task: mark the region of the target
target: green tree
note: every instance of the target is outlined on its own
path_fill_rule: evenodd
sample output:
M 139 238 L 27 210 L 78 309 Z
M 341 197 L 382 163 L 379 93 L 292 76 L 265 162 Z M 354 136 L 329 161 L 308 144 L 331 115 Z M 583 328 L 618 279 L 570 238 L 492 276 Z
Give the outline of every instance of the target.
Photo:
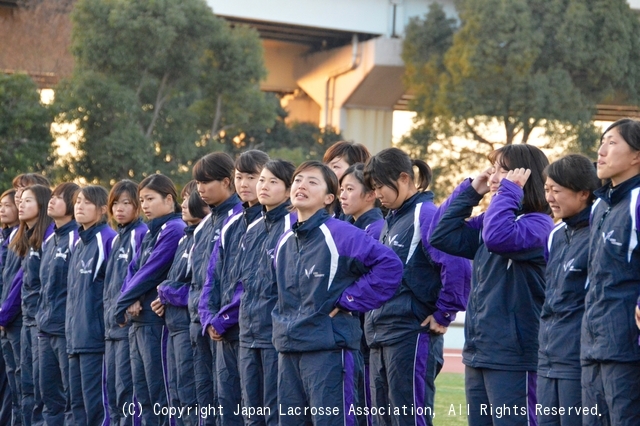
M 592 121 L 598 103 L 609 100 L 632 102 L 637 100 L 638 48 L 638 20 L 624 0 L 462 0 L 457 3 L 460 22 L 448 19 L 440 6 L 434 3 L 425 19 L 413 19 L 408 26 L 402 56 L 407 66 L 404 82 L 416 96 L 411 106 L 417 111 L 418 130 L 404 141 L 406 146 L 440 143 L 450 144 L 457 137 L 476 142 L 470 149 L 457 149 L 462 157 L 455 162 L 457 171 L 475 161 L 478 154 L 483 154 L 504 144 L 528 143 L 533 131 L 540 128 L 550 140 L 550 144 L 584 152 L 593 151 L 597 137 Z
M 232 28 L 223 20 L 215 16 L 204 0 L 173 0 L 157 1 L 135 0 L 78 0 L 73 12 L 72 51 L 76 60 L 73 77 L 59 85 L 56 100 L 57 122 L 75 122 L 81 136 L 78 141 L 76 158 L 67 162 L 67 170 L 76 173 L 90 181 L 108 184 L 125 177 L 139 178 L 157 171 L 173 176 L 178 182 L 188 179 L 192 163 L 214 147 L 213 142 L 222 126 L 230 125 L 226 132 L 241 133 L 247 123 L 254 122 L 268 126 L 275 118 L 275 111 L 259 90 L 259 82 L 265 75 L 261 47 L 257 32 L 243 27 Z
M 8 75 L 0 74 L 0 187 L 4 189 L 11 188 L 12 179 L 18 174 L 26 172 L 45 172 L 52 162 L 52 137 L 50 132 L 51 120 L 50 110 L 40 103 L 40 96 L 36 85 L 31 78 L 23 74 Z

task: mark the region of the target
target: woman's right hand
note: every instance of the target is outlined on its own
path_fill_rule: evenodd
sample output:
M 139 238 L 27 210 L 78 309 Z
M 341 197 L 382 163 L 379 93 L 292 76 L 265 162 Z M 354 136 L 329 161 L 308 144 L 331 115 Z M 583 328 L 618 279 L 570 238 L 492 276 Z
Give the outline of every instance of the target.
M 636 306 L 635 313 L 635 318 L 637 327 L 640 329 L 640 307 Z
M 490 189 L 489 184 L 489 180 L 492 173 L 493 175 L 494 167 L 489 167 L 482 172 L 474 178 L 471 184 L 475 191 L 480 195 L 484 195 L 489 192 Z
M 127 313 L 132 316 L 138 316 L 142 310 L 142 306 L 139 300 L 135 302 L 127 308 Z
M 164 304 L 162 304 L 159 298 L 156 298 L 151 304 L 150 306 L 154 313 L 161 317 L 164 316 L 165 308 Z

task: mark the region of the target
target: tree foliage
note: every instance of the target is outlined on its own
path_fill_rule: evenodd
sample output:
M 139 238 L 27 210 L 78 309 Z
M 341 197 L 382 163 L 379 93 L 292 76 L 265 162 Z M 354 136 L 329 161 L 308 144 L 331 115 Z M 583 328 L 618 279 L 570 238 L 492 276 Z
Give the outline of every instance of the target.
M 5 75 L 0 73 L 0 188 L 6 189 L 11 188 L 12 179 L 18 174 L 26 172 L 44 172 L 51 164 L 52 137 L 50 132 L 51 120 L 50 111 L 40 101 L 40 95 L 35 84 L 31 78 L 24 74 Z
M 406 64 L 405 83 L 415 95 L 412 107 L 417 113 L 418 130 L 403 142 L 407 146 L 437 142 L 451 144 L 457 137 L 475 141 L 469 152 L 474 154 L 486 152 L 506 144 L 530 142 L 533 132 L 542 130 L 554 146 L 560 145 L 585 152 L 593 151 L 597 137 L 592 121 L 598 103 L 605 101 L 636 102 L 639 64 L 638 60 L 639 22 L 625 0 L 461 0 L 456 3 L 460 21 L 448 18 L 438 4 L 434 3 L 424 19 L 413 19 L 408 26 L 402 56 Z M 459 165 L 469 164 L 464 158 L 474 159 L 458 149 L 463 157 L 455 162 Z
M 224 129 L 227 135 L 240 135 L 248 124 L 268 128 L 275 120 L 275 106 L 259 89 L 259 82 L 266 76 L 261 45 L 256 31 L 240 26 L 233 27 L 214 15 L 204 0 L 79 0 L 73 12 L 72 52 L 77 62 L 72 78 L 61 83 L 56 93 L 57 121 L 76 123 L 80 134 L 75 157 L 67 162 L 67 170 L 78 174 L 88 180 L 108 184 L 120 178 L 137 178 L 158 171 L 182 180 L 187 179 L 193 162 L 216 146 L 220 131 Z

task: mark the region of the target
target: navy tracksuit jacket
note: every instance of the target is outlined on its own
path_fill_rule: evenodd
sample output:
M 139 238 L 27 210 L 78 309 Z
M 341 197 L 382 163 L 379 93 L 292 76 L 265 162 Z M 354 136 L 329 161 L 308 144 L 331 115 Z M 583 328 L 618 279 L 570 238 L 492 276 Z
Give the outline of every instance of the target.
M 538 376 L 551 378 L 579 380 L 581 376 L 580 355 L 580 331 L 584 308 L 588 270 L 589 238 L 590 233 L 589 222 L 591 205 L 577 214 L 558 223 L 548 237 L 546 253 L 547 260 L 545 298 L 541 314 L 539 336 Z
M 23 261 L 23 267 L 24 275 L 21 295 L 22 299 L 22 308 L 23 324 L 21 334 L 21 355 L 20 359 L 22 368 L 23 415 L 27 424 L 44 424 L 42 395 L 40 389 L 40 379 L 39 375 L 40 369 L 38 333 L 36 325 L 36 316 L 41 288 L 40 270 L 42 254 L 42 247 L 38 250 L 30 249 Z M 52 222 L 46 229 L 43 243 L 52 236 L 54 225 Z M 26 233 L 29 238 L 32 234 L 33 228 Z
M 38 347 L 38 353 L 40 360 L 40 383 L 42 398 L 46 408 L 44 415 L 47 424 L 58 425 L 71 420 L 68 360 L 65 331 L 65 323 L 67 296 L 67 279 L 69 263 L 78 238 L 77 222 L 72 220 L 62 226 L 54 228 L 54 234 L 44 242 L 42 253 L 42 259 L 40 267 L 40 277 L 42 284 L 41 293 L 36 314 L 36 321 L 39 330 Z
M 180 214 L 172 213 L 151 220 L 148 224 L 148 231 L 143 239 L 141 246 L 131 263 L 116 305 L 114 316 L 117 323 L 122 325 L 126 320 L 126 309 L 138 300 L 142 304 L 142 309 L 139 315 L 131 317 L 130 348 L 134 392 L 141 407 L 143 424 L 167 424 L 168 420 L 165 416 L 158 416 L 153 413 L 153 404 L 158 402 L 161 406 L 167 404 L 167 383 L 164 375 L 158 375 L 158 367 L 166 370 L 161 354 L 166 347 L 166 338 L 164 324 L 164 319 L 155 314 L 149 305 L 157 298 L 157 287 L 166 277 L 170 268 L 185 226 Z
M 207 274 L 210 260 L 216 244 L 219 239 L 222 228 L 227 220 L 242 209 L 242 205 L 238 196 L 234 194 L 216 207 L 210 205 L 211 213 L 203 219 L 194 233 L 194 244 L 191 252 L 192 276 L 191 286 L 189 290 L 189 310 L 191 322 L 190 329 L 191 340 L 194 351 L 194 368 L 198 403 L 202 406 L 212 403 L 217 406 L 217 400 L 215 364 L 215 345 L 208 335 L 203 335 L 203 329 L 199 312 L 199 304 L 203 287 L 207 279 Z M 203 424 L 209 426 L 217 423 L 217 416 L 212 415 L 202 420 Z
M 261 216 L 250 224 L 243 238 L 242 247 L 243 252 L 240 277 L 243 289 L 239 310 L 240 342 L 238 363 L 240 374 L 243 400 L 246 406 L 263 407 L 271 407 L 271 414 L 245 419 L 249 425 L 278 425 L 277 393 L 278 357 L 272 342 L 272 324 L 271 313 L 277 301 L 277 289 L 275 271 L 273 264 L 275 248 L 280 236 L 291 228 L 292 224 L 296 222 L 296 214 L 288 212 L 291 206 L 288 201 L 269 211 L 263 209 Z
M 382 305 L 393 296 L 400 283 L 401 262 L 393 252 L 372 239 L 365 237 L 363 232 L 349 224 L 333 218 L 324 209 L 317 212 L 305 222 L 298 223 L 281 237 L 276 250 L 276 274 L 278 286 L 278 301 L 273 312 L 273 342 L 278 352 L 302 352 L 348 348 L 359 350 L 361 333 L 358 318 L 347 314 L 340 314 L 330 319 L 329 314 L 336 306 L 346 311 L 366 312 Z
M 180 241 L 170 270 L 166 279 L 158 287 L 158 294 L 160 302 L 165 306 L 164 317 L 169 336 L 168 336 L 166 360 L 168 369 L 169 393 L 170 406 L 176 407 L 195 406 L 197 402 L 193 362 L 193 351 L 190 340 L 190 319 L 188 309 L 188 299 L 189 289 L 192 278 L 192 270 L 189 256 L 193 245 L 193 236 L 197 225 L 190 225 L 185 228 L 184 235 Z M 180 424 L 197 425 L 197 415 L 193 413 L 189 415 L 183 415 Z
M 216 343 L 216 370 L 219 402 L 227 414 L 221 417 L 221 425 L 243 425 L 242 416 L 230 414 L 242 401 L 240 377 L 238 367 L 239 330 L 238 321 L 240 300 L 243 289 L 241 279 L 241 265 L 245 262 L 243 244 L 245 233 L 248 227 L 260 214 L 262 206 L 258 204 L 251 207 L 245 204 L 242 211 L 230 217 L 221 230 L 220 236 L 210 260 L 208 270 L 208 278 L 203 287 L 200 304 L 200 314 L 204 331 L 210 324 L 225 340 Z
M 127 426 L 133 424 L 131 417 L 124 418 L 121 407 L 133 401 L 133 385 L 131 369 L 129 340 L 130 322 L 124 327 L 120 327 L 115 321 L 115 308 L 131 261 L 141 245 L 142 241 L 148 230 L 147 225 L 138 218 L 124 226 L 118 225 L 117 234 L 112 241 L 111 254 L 107 262 L 107 268 L 105 274 L 103 303 L 104 307 L 106 383 L 109 406 L 110 419 L 113 425 L 120 426 Z
M 371 209 L 363 214 L 356 220 L 351 217 L 350 221 L 353 225 L 362 230 L 376 240 L 379 240 L 381 232 L 385 222 L 381 210 L 376 207 Z
M 608 185 L 594 192 L 598 198 L 593 206 L 591 222 L 589 285 L 586 297 L 586 307 L 583 321 L 581 345 L 581 360 L 588 361 L 640 362 L 639 332 L 634 319 L 634 311 L 640 290 L 640 248 L 638 244 L 638 226 L 637 221 L 640 217 L 640 175 L 621 183 L 616 189 Z
M 79 229 L 79 238 L 76 247 L 72 254 L 69 266 L 66 314 L 66 326 L 67 350 L 69 354 L 88 353 L 104 353 L 104 337 L 105 333 L 103 300 L 104 284 L 107 262 L 111 252 L 112 240 L 116 236 L 116 232 L 104 222 L 85 229 Z
M 365 318 L 365 331 L 370 348 L 370 369 L 372 401 L 373 406 L 399 406 L 414 404 L 433 410 L 435 390 L 435 379 L 443 363 L 443 336 L 429 333 L 429 328 L 420 325 L 431 314 L 442 326 L 448 326 L 458 312 L 465 309 L 469 291 L 470 265 L 468 260 L 448 255 L 433 248 L 428 241 L 432 219 L 436 210 L 431 192 L 418 192 L 403 203 L 401 207 L 388 213 L 381 234 L 381 242 L 391 248 L 404 264 L 401 286 L 392 298 L 379 308 L 368 313 Z M 412 424 L 417 420 L 412 416 L 397 416 L 396 421 L 402 425 Z M 379 424 L 386 424 L 392 420 L 387 414 L 378 416 Z M 417 416 L 426 424 L 431 424 L 431 415 Z
M 537 402 L 544 407 L 564 407 L 565 413 L 569 413 L 569 407 L 582 406 L 582 399 L 580 355 L 580 331 L 583 313 L 588 269 L 588 244 L 590 231 L 589 224 L 591 205 L 582 211 L 558 223 L 550 234 L 546 246 L 545 256 L 547 260 L 545 298 L 540 321 L 537 390 Z M 538 414 L 539 423 L 546 426 L 557 425 L 577 426 L 582 424 L 582 416 L 575 413 L 560 415 L 545 412 L 541 410 Z
M 350 224 L 331 217 L 325 209 L 321 209 L 303 223 L 298 222 L 280 238 L 276 250 L 275 265 L 278 290 L 278 300 L 273 311 L 273 343 L 279 354 L 278 400 L 284 407 L 323 406 L 350 407 L 352 403 L 357 406 L 357 374 L 354 355 L 360 348 L 362 333 L 359 317 L 350 312 L 365 312 L 377 308 L 391 298 L 399 286 L 403 265 L 393 251 L 369 237 L 364 232 Z M 292 425 L 312 421 L 309 416 L 280 416 L 281 425 Z M 355 421 L 355 417 L 347 411 L 341 411 L 335 422 Z M 337 307 L 341 310 L 332 318 L 329 314 Z
M 588 406 L 599 405 L 602 416 L 590 416 L 583 419 L 585 425 L 603 424 L 602 417 L 616 425 L 640 425 L 640 380 L 640 333 L 635 323 L 635 308 L 640 292 L 640 256 L 638 224 L 640 217 L 640 175 L 636 175 L 614 187 L 610 183 L 594 192 L 597 198 L 592 210 L 588 286 L 585 302 L 585 312 L 582 323 L 581 346 L 583 405 Z
M 77 423 L 100 426 L 108 417 L 108 401 L 104 391 L 106 384 L 104 372 L 105 331 L 104 324 L 104 307 L 103 303 L 104 283 L 107 261 L 111 252 L 112 241 L 117 233 L 105 223 L 98 223 L 87 229 L 78 229 L 79 239 L 71 256 L 68 275 L 66 317 L 66 335 L 67 351 L 70 356 L 69 365 L 71 404 L 73 416 Z

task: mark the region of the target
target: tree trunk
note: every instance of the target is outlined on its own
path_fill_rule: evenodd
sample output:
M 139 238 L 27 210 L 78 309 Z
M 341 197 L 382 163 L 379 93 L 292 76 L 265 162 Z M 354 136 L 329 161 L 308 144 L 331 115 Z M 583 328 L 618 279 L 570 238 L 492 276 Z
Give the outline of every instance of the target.
M 216 134 L 221 130 L 218 128 L 221 120 L 222 110 L 222 95 L 219 95 L 216 102 L 216 109 L 214 118 L 211 129 L 211 139 L 214 139 Z
M 167 99 L 167 95 L 163 96 L 166 88 L 168 78 L 170 77 L 168 72 L 164 74 L 164 75 L 157 93 L 156 102 L 154 106 L 154 110 L 152 120 L 148 127 L 145 135 L 148 139 L 150 137 L 153 131 L 163 105 Z

